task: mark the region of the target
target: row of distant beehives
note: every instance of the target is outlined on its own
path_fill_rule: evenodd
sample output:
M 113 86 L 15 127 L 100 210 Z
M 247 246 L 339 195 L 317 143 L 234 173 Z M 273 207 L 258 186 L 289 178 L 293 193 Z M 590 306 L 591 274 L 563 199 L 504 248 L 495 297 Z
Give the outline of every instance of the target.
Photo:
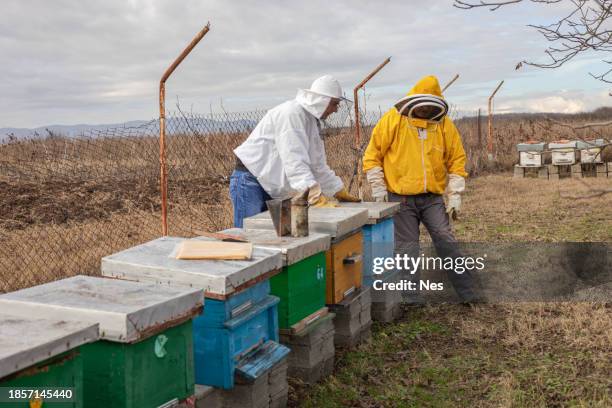
M 578 140 L 574 141 L 562 140 L 548 143 L 536 141 L 530 141 L 518 144 L 519 162 L 514 168 L 514 177 L 523 177 L 530 176 L 549 179 L 556 179 L 568 177 L 608 177 L 612 171 L 612 163 L 606 163 L 603 159 L 603 151 L 610 143 L 604 139 L 596 139 L 592 140 Z

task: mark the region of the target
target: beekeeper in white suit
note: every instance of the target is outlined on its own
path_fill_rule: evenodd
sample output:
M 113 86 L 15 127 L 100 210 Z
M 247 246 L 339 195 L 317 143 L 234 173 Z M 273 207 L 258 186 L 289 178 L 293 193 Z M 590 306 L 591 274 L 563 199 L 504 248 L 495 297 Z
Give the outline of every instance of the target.
M 340 201 L 361 201 L 349 194 L 342 181 L 327 165 L 324 145 L 320 135 L 320 122 L 337 111 L 343 97 L 340 83 L 329 74 L 315 80 L 309 89 L 299 89 L 296 98 L 279 105 L 268 111 L 249 136 L 246 141 L 234 150 L 236 157 L 236 167 L 230 178 L 230 194 L 233 205 L 235 227 L 242 227 L 244 218 L 254 215 L 266 210 L 265 201 L 274 198 L 286 198 L 309 189 L 309 204 L 316 206 L 326 205 L 328 201 L 325 196 L 334 197 Z

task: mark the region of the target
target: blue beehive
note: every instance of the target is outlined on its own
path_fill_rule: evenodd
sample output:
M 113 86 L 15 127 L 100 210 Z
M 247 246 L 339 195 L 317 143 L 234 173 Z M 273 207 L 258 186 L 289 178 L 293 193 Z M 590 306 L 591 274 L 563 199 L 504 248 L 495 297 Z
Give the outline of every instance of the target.
M 180 260 L 170 256 L 177 245 L 185 239 L 164 237 L 115 254 L 102 259 L 102 275 L 126 279 L 152 281 L 163 284 L 185 284 L 205 290 L 205 313 L 193 321 L 195 367 L 195 383 L 228 389 L 233 387 L 235 374 L 252 381 L 265 372 L 289 353 L 289 349 L 278 343 L 277 297 L 270 295 L 269 278 L 282 269 L 282 256 L 279 250 L 254 247 L 251 260 L 240 261 L 200 260 Z
M 365 286 L 371 287 L 373 282 L 377 277 L 373 272 L 373 266 L 374 258 L 383 257 L 394 257 L 395 247 L 393 215 L 399 211 L 400 204 L 391 202 L 362 202 L 358 203 L 340 203 L 344 207 L 368 209 L 368 223 L 363 226 L 363 282 Z
M 206 299 L 206 313 L 194 320 L 194 333 L 196 376 L 196 383 L 226 388 L 233 388 L 235 373 L 249 379 L 255 379 L 289 353 L 289 349 L 278 343 L 278 328 L 277 305 L 280 299 L 269 294 L 270 290 L 269 279 L 230 297 L 226 301 Z M 247 363 L 256 352 L 260 364 Z M 267 352 L 259 353 L 260 346 L 265 346 Z
M 394 257 L 395 244 L 394 235 L 394 223 L 392 218 L 386 218 L 375 224 L 368 224 L 363 227 L 363 238 L 364 252 L 363 273 L 364 285 L 371 286 L 376 277 L 373 271 L 373 266 L 374 258 L 383 257 Z

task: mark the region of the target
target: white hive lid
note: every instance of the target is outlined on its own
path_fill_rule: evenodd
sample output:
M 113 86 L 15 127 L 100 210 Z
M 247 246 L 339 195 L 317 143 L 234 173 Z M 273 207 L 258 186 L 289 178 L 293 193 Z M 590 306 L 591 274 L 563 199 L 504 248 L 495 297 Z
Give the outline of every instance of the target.
M 66 320 L 99 323 L 100 338 L 113 341 L 128 343 L 140 340 L 155 334 L 156 328 L 193 317 L 199 313 L 203 304 L 203 294 L 201 290 L 184 287 L 174 287 L 85 276 L 76 276 L 65 279 L 5 294 L 0 296 L 0 309 L 8 313 L 24 317 L 33 316 L 52 319 L 60 317 Z
M 170 237 L 163 237 L 103 258 L 101 266 L 102 274 L 106 276 L 132 280 L 175 285 L 185 285 L 204 290 L 207 296 L 222 298 L 231 294 L 240 288 L 253 282 L 265 275 L 275 271 L 280 272 L 283 260 L 280 250 L 274 249 L 254 247 L 251 260 L 179 260 L 171 256 L 177 245 L 184 241 L 184 238 Z
M 0 317 L 0 379 L 63 353 L 74 349 L 84 344 L 96 341 L 99 337 L 97 324 L 82 322 L 60 320 L 61 316 L 53 319 L 22 317 L 4 313 L 4 307 Z
M 368 212 L 368 224 L 375 224 L 384 219 L 394 215 L 400 210 L 400 202 L 355 202 L 357 203 L 349 202 L 343 202 L 339 205 L 344 208 L 349 208 L 366 209 Z
M 333 238 L 341 237 L 361 228 L 364 225 L 368 223 L 368 210 L 356 208 L 339 208 L 311 207 L 308 214 L 309 222 L 309 231 L 328 234 Z M 269 212 L 266 211 L 251 217 L 245 218 L 243 224 L 245 229 L 273 229 L 274 227 Z
M 280 250 L 283 256 L 283 265 L 291 265 L 311 256 L 323 251 L 327 251 L 331 245 L 331 238 L 329 234 L 311 233 L 305 237 L 289 237 L 291 236 L 278 237 L 274 230 L 261 230 L 233 228 L 221 231 L 221 233 L 240 236 L 246 239 L 257 247 L 277 249 Z

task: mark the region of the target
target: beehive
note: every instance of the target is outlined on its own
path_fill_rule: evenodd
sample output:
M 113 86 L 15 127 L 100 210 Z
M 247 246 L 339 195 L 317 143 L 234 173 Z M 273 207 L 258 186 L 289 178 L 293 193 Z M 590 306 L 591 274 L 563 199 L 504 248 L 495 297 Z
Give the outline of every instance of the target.
M 363 281 L 366 286 L 371 286 L 373 279 L 377 278 L 373 272 L 374 265 L 373 264 L 375 258 L 389 258 L 394 257 L 395 245 L 393 216 L 400 210 L 400 203 L 384 202 L 362 202 L 360 203 L 341 203 L 342 207 L 366 209 L 368 212 L 368 222 L 363 228 Z
M 552 157 L 552 165 L 572 165 L 577 162 L 577 158 L 576 141 L 564 141 L 551 142 L 548 146 L 551 151 Z
M 270 277 L 279 273 L 282 266 L 281 250 L 255 247 L 251 259 L 242 261 L 204 260 L 178 260 L 171 256 L 175 249 L 184 239 L 173 237 L 163 237 L 101 259 L 103 275 L 125 279 L 155 282 L 160 284 L 187 285 L 205 290 L 207 312 L 194 320 L 195 376 L 197 383 L 226 389 L 233 388 L 236 374 L 253 379 L 265 372 L 290 351 L 278 343 L 277 297 L 270 295 Z M 266 353 L 259 353 L 257 365 L 246 361 L 259 350 L 266 350 Z
M 98 324 L 31 317 L 21 317 L 0 312 L 0 387 L 11 389 L 37 388 L 42 389 L 56 388 L 62 390 L 72 392 L 71 398 L 62 401 L 58 399 L 52 406 L 60 408 L 83 408 L 83 365 L 80 349 L 82 345 L 99 340 Z M 28 406 L 28 399 L 13 406 Z
M 177 402 L 192 396 L 194 391 L 192 328 L 191 319 L 202 311 L 203 293 L 197 289 L 171 287 L 83 276 L 76 276 L 0 296 L 0 308 L 12 314 L 24 317 L 35 315 L 44 318 L 54 319 L 59 316 L 68 321 L 80 321 L 99 325 L 100 341 L 81 346 L 84 377 L 84 407 L 156 407 L 173 401 Z
M 517 144 L 517 150 L 519 153 L 519 165 L 523 167 L 539 167 L 544 165 L 545 163 L 544 157 L 545 143 L 541 142 L 529 141 L 531 142 L 521 143 Z
M 309 231 L 328 234 L 332 237 L 331 247 L 326 253 L 326 304 L 338 304 L 347 296 L 360 287 L 362 282 L 363 244 L 363 235 L 361 229 L 368 221 L 368 211 L 364 209 L 352 208 L 309 208 Z M 269 211 L 244 219 L 244 228 L 249 229 L 260 229 L 273 230 L 273 225 Z
M 270 278 L 271 293 L 281 299 L 278 307 L 279 325 L 280 329 L 287 329 L 314 314 L 325 306 L 325 270 L 326 266 L 325 251 L 329 250 L 331 238 L 326 234 L 312 233 L 305 237 L 277 237 L 275 231 L 269 230 L 248 230 L 234 228 L 222 231 L 223 234 L 238 235 L 247 239 L 257 247 L 277 249 L 281 251 L 283 259 L 282 272 Z
M 602 148 L 605 144 L 604 139 L 594 139 L 596 140 L 577 141 L 577 148 L 580 152 L 580 161 L 583 163 L 602 163 L 603 161 L 601 151 L 602 153 Z

